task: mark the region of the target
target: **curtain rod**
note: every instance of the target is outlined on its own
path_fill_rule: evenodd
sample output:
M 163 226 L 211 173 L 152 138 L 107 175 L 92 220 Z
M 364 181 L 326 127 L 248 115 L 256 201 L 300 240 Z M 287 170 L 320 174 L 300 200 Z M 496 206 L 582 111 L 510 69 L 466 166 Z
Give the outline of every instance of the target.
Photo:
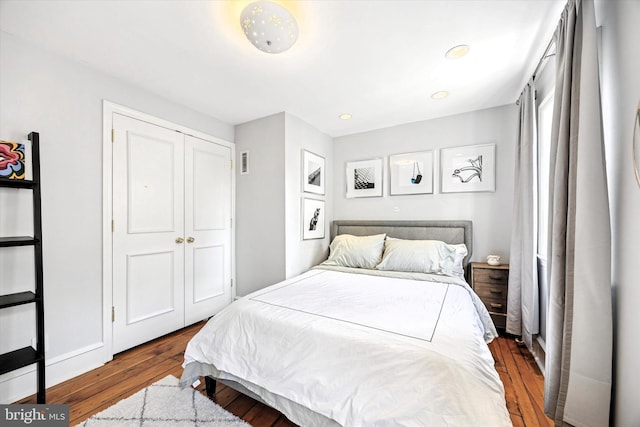
M 534 80 L 540 69 L 546 59 L 550 57 L 555 56 L 556 52 L 550 53 L 549 54 L 550 49 L 555 46 L 555 39 L 552 37 L 537 65 L 534 71 L 532 76 Z
M 545 60 L 548 58 L 556 55 L 556 52 L 552 53 L 549 53 L 550 49 L 555 46 L 555 40 L 552 36 L 552 38 L 544 51 L 544 52 L 537 65 L 533 72 L 532 77 L 534 80 Z M 519 105 L 519 100 L 520 99 L 516 100 L 516 105 Z

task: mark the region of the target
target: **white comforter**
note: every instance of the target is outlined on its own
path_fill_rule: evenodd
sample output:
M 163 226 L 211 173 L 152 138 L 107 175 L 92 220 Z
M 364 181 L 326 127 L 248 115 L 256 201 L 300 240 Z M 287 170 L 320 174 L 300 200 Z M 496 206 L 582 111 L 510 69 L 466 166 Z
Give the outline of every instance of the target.
M 401 275 L 402 278 L 373 276 L 332 270 L 314 269 L 297 277 L 258 291 L 235 302 L 209 321 L 187 346 L 182 384 L 190 384 L 200 375 L 213 372 L 217 377 L 234 379 L 303 427 L 320 425 L 365 426 L 510 426 L 511 422 L 505 405 L 504 390 L 485 340 L 490 340 L 496 333 L 484 308 L 464 280 L 427 275 Z

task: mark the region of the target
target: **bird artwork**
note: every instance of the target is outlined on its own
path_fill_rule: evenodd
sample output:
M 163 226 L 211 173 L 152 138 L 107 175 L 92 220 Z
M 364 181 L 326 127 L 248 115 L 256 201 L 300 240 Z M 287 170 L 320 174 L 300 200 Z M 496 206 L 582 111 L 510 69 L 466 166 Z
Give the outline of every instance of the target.
M 479 155 L 476 159 L 469 159 L 466 161 L 470 164 L 468 166 L 464 166 L 454 169 L 452 176 L 458 178 L 462 184 L 468 183 L 474 179 L 474 178 L 478 178 L 478 181 L 482 182 L 482 155 Z

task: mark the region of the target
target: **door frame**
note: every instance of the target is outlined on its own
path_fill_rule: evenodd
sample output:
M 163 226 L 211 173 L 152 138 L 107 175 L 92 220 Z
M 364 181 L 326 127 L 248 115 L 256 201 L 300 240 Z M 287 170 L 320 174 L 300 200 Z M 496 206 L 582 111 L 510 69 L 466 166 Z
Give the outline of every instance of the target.
M 103 328 L 102 340 L 104 347 L 104 363 L 113 359 L 112 295 L 113 289 L 113 276 L 112 271 L 113 263 L 112 224 L 113 200 L 113 188 L 112 184 L 113 172 L 112 165 L 113 161 L 112 142 L 113 114 L 116 113 L 195 137 L 206 141 L 228 147 L 231 151 L 231 262 L 231 300 L 235 300 L 236 294 L 235 237 L 235 201 L 236 197 L 235 158 L 235 144 L 230 142 L 171 122 L 103 99 L 103 135 L 102 140 L 103 150 L 102 197 L 103 201 L 102 218 L 102 254 Z

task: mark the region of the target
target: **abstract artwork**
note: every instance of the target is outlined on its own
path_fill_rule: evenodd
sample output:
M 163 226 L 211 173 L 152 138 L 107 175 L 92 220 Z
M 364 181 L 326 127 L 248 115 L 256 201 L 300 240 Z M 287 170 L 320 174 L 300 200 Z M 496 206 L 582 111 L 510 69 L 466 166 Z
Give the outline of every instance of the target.
M 302 198 L 302 234 L 303 240 L 316 239 L 320 239 L 325 237 L 325 217 L 324 210 L 325 204 L 323 200 L 312 199 L 308 198 Z
M 389 160 L 390 170 L 390 195 L 423 194 L 433 194 L 433 151 L 425 151 L 421 152 L 391 155 Z
M 382 196 L 383 175 L 382 163 L 382 159 L 373 159 L 363 161 L 347 162 L 346 169 L 346 183 L 347 187 L 346 194 L 346 198 L 365 197 L 378 197 Z
M 354 189 L 360 189 L 358 190 L 367 189 L 371 189 L 375 188 L 375 176 L 376 176 L 374 167 L 364 167 L 360 168 L 354 168 Z
M 303 180 L 303 191 L 305 192 L 325 195 L 325 158 L 305 150 L 303 150 L 302 162 L 303 166 L 303 170 L 302 174 Z
M 443 193 L 460 192 L 490 192 L 495 191 L 495 144 L 489 144 L 485 145 L 479 145 L 441 149 L 441 189 Z
M 25 179 L 25 145 L 13 142 L 4 141 L 0 141 L 0 177 L 12 179 Z

